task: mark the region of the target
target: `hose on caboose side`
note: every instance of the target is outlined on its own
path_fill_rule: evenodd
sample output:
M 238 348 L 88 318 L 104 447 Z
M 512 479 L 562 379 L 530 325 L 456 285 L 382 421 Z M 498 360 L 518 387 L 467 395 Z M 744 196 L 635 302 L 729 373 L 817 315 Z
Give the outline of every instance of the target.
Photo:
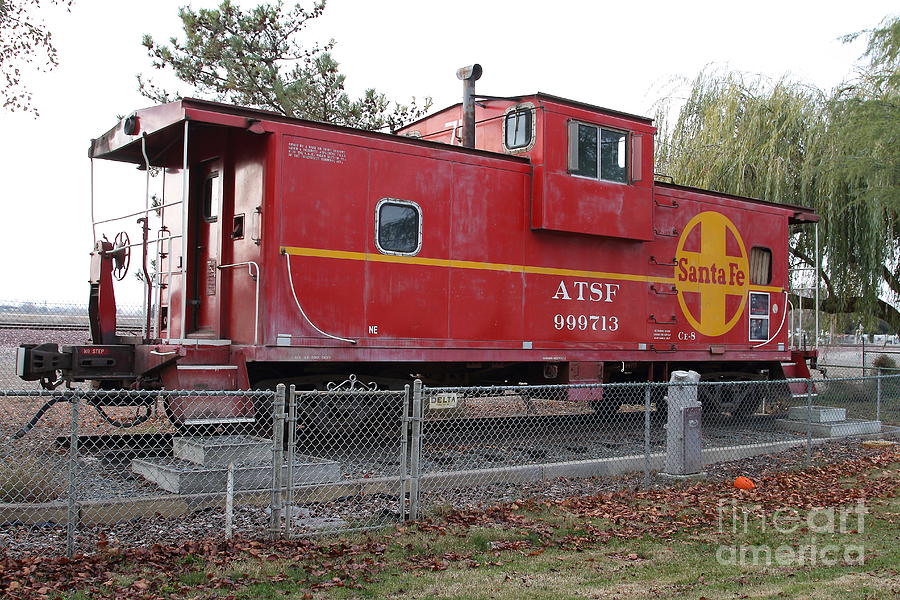
M 89 400 L 88 402 L 93 406 L 104 420 L 111 425 L 118 428 L 129 428 L 137 426 L 147 421 L 153 416 L 153 412 L 152 407 L 148 406 L 145 414 L 136 413 L 135 418 L 130 421 L 118 421 L 110 417 L 99 404 L 95 404 Z
M 25 436 L 40 420 L 48 410 L 57 403 L 61 401 L 68 401 L 68 396 L 56 396 L 58 397 L 53 397 L 44 404 L 27 423 L 11 436 L 11 440 L 17 440 Z
M 297 307 L 300 313 L 309 325 L 316 331 L 325 337 L 353 344 L 357 344 L 356 340 L 345 338 L 327 333 L 316 326 L 309 318 L 303 309 L 300 303 L 296 293 L 292 277 L 290 255 L 282 250 L 282 253 L 286 259 L 288 279 L 290 288 Z

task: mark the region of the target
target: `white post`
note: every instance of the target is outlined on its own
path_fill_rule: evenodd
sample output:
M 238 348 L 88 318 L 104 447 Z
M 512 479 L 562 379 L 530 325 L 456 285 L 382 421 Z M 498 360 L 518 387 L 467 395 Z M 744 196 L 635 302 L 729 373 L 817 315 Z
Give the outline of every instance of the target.
M 229 462 L 227 470 L 226 492 L 225 501 L 225 536 L 229 541 L 233 536 L 233 511 L 234 489 L 234 462 Z
M 700 375 L 693 371 L 674 371 L 671 375 L 668 392 L 667 448 L 666 455 L 666 473 L 673 475 L 686 475 L 698 473 L 702 470 L 702 464 L 699 434 L 699 410 L 701 405 L 697 398 Z
M 820 283 L 821 274 L 820 273 L 821 268 L 819 244 L 818 226 L 818 222 L 817 222 L 814 229 L 815 235 L 816 272 L 815 293 L 815 337 L 814 348 L 818 350 L 819 321 Z
M 181 290 L 181 339 L 187 339 L 186 309 L 188 300 L 187 290 L 188 286 L 187 276 L 188 270 L 188 250 L 189 202 L 190 180 L 188 151 L 189 131 L 189 120 L 184 122 L 184 132 L 182 182 L 182 225 Z M 171 338 L 171 322 L 172 316 L 170 307 L 170 334 Z M 170 262 L 172 259 L 170 254 Z

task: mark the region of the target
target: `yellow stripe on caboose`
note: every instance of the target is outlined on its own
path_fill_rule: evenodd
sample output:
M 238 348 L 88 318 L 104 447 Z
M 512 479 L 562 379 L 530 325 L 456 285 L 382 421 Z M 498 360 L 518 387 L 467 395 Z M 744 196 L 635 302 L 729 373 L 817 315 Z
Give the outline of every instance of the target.
M 675 284 L 675 277 L 650 276 L 622 273 L 618 273 L 536 266 L 422 257 L 412 256 L 386 255 L 377 253 L 359 252 L 287 246 L 280 247 L 281 253 L 296 256 L 414 265 L 521 273 L 545 275 L 579 277 L 593 279 L 614 280 L 653 283 Z M 777 292 L 783 291 L 781 287 L 751 285 L 750 290 Z

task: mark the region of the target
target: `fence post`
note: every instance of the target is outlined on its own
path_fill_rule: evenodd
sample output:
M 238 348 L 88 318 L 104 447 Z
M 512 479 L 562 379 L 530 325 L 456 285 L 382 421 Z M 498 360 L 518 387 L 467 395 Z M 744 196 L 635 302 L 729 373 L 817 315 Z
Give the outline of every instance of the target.
M 80 518 L 76 500 L 77 490 L 76 480 L 79 445 L 78 433 L 79 429 L 79 416 L 80 396 L 73 395 L 71 414 L 70 435 L 70 442 L 68 461 L 68 486 L 66 551 L 67 557 L 71 558 L 74 554 L 76 525 Z
M 807 379 L 807 433 L 806 456 L 806 465 L 808 468 L 811 464 L 812 448 L 812 406 L 813 384 L 811 377 Z
M 283 447 L 283 437 L 285 414 L 285 384 L 277 384 L 276 395 L 273 405 L 273 431 L 272 450 L 273 456 L 272 487 L 270 523 L 270 531 L 274 538 L 279 535 L 281 527 L 282 497 L 283 476 L 282 471 Z
M 862 376 L 865 377 L 866 373 L 866 336 L 867 335 L 863 334 L 862 339 Z
M 228 463 L 226 483 L 225 508 L 225 538 L 230 541 L 233 537 L 233 515 L 234 485 L 234 461 Z
M 876 371 L 876 421 L 881 421 L 880 412 L 881 414 L 882 379 L 883 371 L 879 366 Z
M 287 533 L 290 537 L 293 518 L 294 506 L 294 476 L 293 478 L 294 471 L 295 451 L 297 423 L 296 398 L 296 389 L 294 384 L 290 384 L 289 393 L 287 399 L 288 404 L 287 419 L 287 479 L 286 484 L 287 488 L 286 493 L 287 496 L 285 517 Z
M 409 420 L 410 408 L 410 387 L 407 383 L 404 388 L 404 394 L 402 404 L 402 414 L 400 430 L 400 489 L 399 512 L 401 521 L 407 521 L 407 496 L 409 476 L 408 474 L 409 430 L 410 418 Z
M 414 521 L 418 519 L 419 507 L 419 486 L 422 432 L 423 403 L 422 380 L 416 379 L 413 386 L 412 429 L 410 466 L 410 519 Z
M 651 480 L 650 466 L 650 414 L 651 392 L 651 382 L 645 383 L 644 404 L 644 487 L 649 489 Z

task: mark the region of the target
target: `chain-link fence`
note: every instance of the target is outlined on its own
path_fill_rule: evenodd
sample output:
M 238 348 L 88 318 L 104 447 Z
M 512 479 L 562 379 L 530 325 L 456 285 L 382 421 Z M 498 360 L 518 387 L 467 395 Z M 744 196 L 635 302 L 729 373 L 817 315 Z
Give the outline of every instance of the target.
M 716 466 L 793 452 L 809 459 L 817 447 L 847 439 L 896 437 L 900 423 L 900 375 L 841 378 L 828 374 L 823 379 L 751 382 L 735 374 L 699 382 L 692 375 L 672 383 L 444 388 L 428 388 L 417 382 L 400 391 L 380 391 L 353 380 L 323 391 L 279 390 L 231 392 L 203 391 L 0 391 L 3 419 L 0 430 L 0 546 L 12 551 L 54 553 L 94 550 L 108 545 L 139 545 L 213 536 L 296 536 L 371 528 L 444 510 L 540 495 L 583 494 L 627 486 L 670 485 L 659 474 L 678 479 L 716 470 Z
M 253 418 L 254 406 L 270 413 L 275 396 L 274 391 L 245 392 L 163 391 L 150 392 L 77 390 L 49 391 L 0 391 L 3 418 L 0 429 L 4 442 L 0 448 L 0 546 L 18 550 L 48 552 L 92 550 L 105 544 L 130 545 L 179 540 L 221 531 L 228 463 L 235 463 L 235 503 L 242 508 L 236 518 L 246 532 L 266 531 L 273 448 L 270 424 L 258 424 Z M 225 415 L 249 415 L 214 419 L 209 417 Z
M 273 476 L 271 511 L 271 530 L 277 535 L 292 537 L 331 531 L 353 531 L 378 527 L 403 520 L 408 513 L 406 487 L 409 452 L 410 399 L 409 388 L 399 391 L 381 391 L 352 379 L 325 391 L 297 391 L 291 386 L 285 404 L 277 398 L 274 412 L 273 439 L 283 441 L 284 452 L 276 454 Z

